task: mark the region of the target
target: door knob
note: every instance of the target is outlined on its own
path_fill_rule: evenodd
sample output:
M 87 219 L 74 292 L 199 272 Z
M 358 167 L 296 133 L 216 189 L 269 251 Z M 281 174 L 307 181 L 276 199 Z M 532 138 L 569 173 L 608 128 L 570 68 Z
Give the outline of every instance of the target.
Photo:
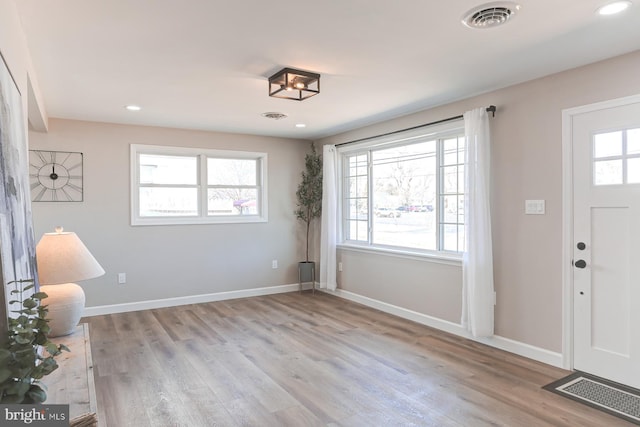
M 577 260 L 574 265 L 576 266 L 574 267 L 580 268 L 582 269 L 586 267 L 586 262 L 583 260 Z
M 577 247 L 579 250 L 583 250 L 587 247 L 586 246 L 584 242 L 581 242 L 577 243 Z

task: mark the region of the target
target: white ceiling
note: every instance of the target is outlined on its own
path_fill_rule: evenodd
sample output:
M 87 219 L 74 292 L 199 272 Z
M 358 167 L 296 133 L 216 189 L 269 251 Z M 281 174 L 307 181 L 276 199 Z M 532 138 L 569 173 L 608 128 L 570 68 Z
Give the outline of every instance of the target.
M 640 49 L 640 0 L 621 16 L 599 17 L 594 11 L 608 0 L 520 0 L 521 11 L 504 26 L 482 30 L 467 29 L 459 22 L 464 12 L 486 2 L 481 0 L 296 0 L 16 0 L 47 112 L 52 117 L 314 139 L 390 118 Z M 268 97 L 267 77 L 285 66 L 321 73 L 321 94 L 301 102 Z M 277 121 L 261 117 L 261 112 L 284 112 L 290 117 Z M 135 114 L 124 109 L 127 104 L 138 104 L 144 108 Z M 294 128 L 295 123 L 307 123 L 306 129 Z

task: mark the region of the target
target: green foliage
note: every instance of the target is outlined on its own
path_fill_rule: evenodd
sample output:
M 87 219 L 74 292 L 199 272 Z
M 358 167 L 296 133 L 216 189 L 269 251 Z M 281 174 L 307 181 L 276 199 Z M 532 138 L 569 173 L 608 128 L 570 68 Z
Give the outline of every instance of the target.
M 320 217 L 322 206 L 322 158 L 317 152 L 314 144 L 312 142 L 311 147 L 311 152 L 305 156 L 305 169 L 302 173 L 302 179 L 296 192 L 297 202 L 297 208 L 295 211 L 296 218 L 302 221 L 306 224 L 306 261 L 309 262 L 309 243 L 310 227 L 313 220 Z
M 50 330 L 46 316 L 48 312 L 47 306 L 40 303 L 48 296 L 43 292 L 37 292 L 28 297 L 24 297 L 25 292 L 34 288 L 34 279 L 8 282 L 16 288 L 10 291 L 12 299 L 9 304 L 20 303 L 21 309 L 11 311 L 18 316 L 8 318 L 8 336 L 5 344 L 0 350 L 0 403 L 8 404 L 13 403 L 40 403 L 46 401 L 45 385 L 40 382 L 42 378 L 57 369 L 58 365 L 54 358 L 64 351 L 70 351 L 67 347 L 61 344 L 57 345 L 49 340 L 47 336 Z

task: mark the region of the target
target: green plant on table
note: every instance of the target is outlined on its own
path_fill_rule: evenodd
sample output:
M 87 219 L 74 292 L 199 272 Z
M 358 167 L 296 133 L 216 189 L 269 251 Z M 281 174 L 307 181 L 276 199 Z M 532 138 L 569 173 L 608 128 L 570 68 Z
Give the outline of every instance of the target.
M 63 351 L 70 351 L 65 345 L 52 343 L 47 336 L 50 330 L 46 316 L 48 312 L 47 306 L 42 304 L 42 300 L 48 297 L 45 292 L 37 292 L 25 297 L 26 292 L 31 290 L 35 287 L 33 278 L 8 282 L 16 288 L 10 291 L 11 297 L 9 305 L 20 303 L 20 309 L 10 311 L 18 317 L 9 316 L 8 321 L 8 328 L 6 341 L 0 350 L 0 403 L 40 403 L 46 400 L 46 387 L 40 380 L 59 367 L 55 359 Z

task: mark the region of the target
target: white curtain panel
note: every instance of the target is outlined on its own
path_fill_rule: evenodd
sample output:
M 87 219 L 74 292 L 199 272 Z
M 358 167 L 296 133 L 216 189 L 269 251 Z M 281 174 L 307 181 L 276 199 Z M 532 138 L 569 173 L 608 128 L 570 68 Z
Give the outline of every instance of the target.
M 322 204 L 321 227 L 320 280 L 320 288 L 325 288 L 331 290 L 335 290 L 337 286 L 336 275 L 336 249 L 338 233 L 337 208 L 338 187 L 337 166 L 337 151 L 335 145 L 325 145 L 323 148 L 323 191 Z
M 465 217 L 465 250 L 463 254 L 463 284 L 462 325 L 475 337 L 488 337 L 494 334 L 494 291 L 490 204 L 490 136 L 488 114 L 485 108 L 478 108 L 464 113 L 466 143 Z

